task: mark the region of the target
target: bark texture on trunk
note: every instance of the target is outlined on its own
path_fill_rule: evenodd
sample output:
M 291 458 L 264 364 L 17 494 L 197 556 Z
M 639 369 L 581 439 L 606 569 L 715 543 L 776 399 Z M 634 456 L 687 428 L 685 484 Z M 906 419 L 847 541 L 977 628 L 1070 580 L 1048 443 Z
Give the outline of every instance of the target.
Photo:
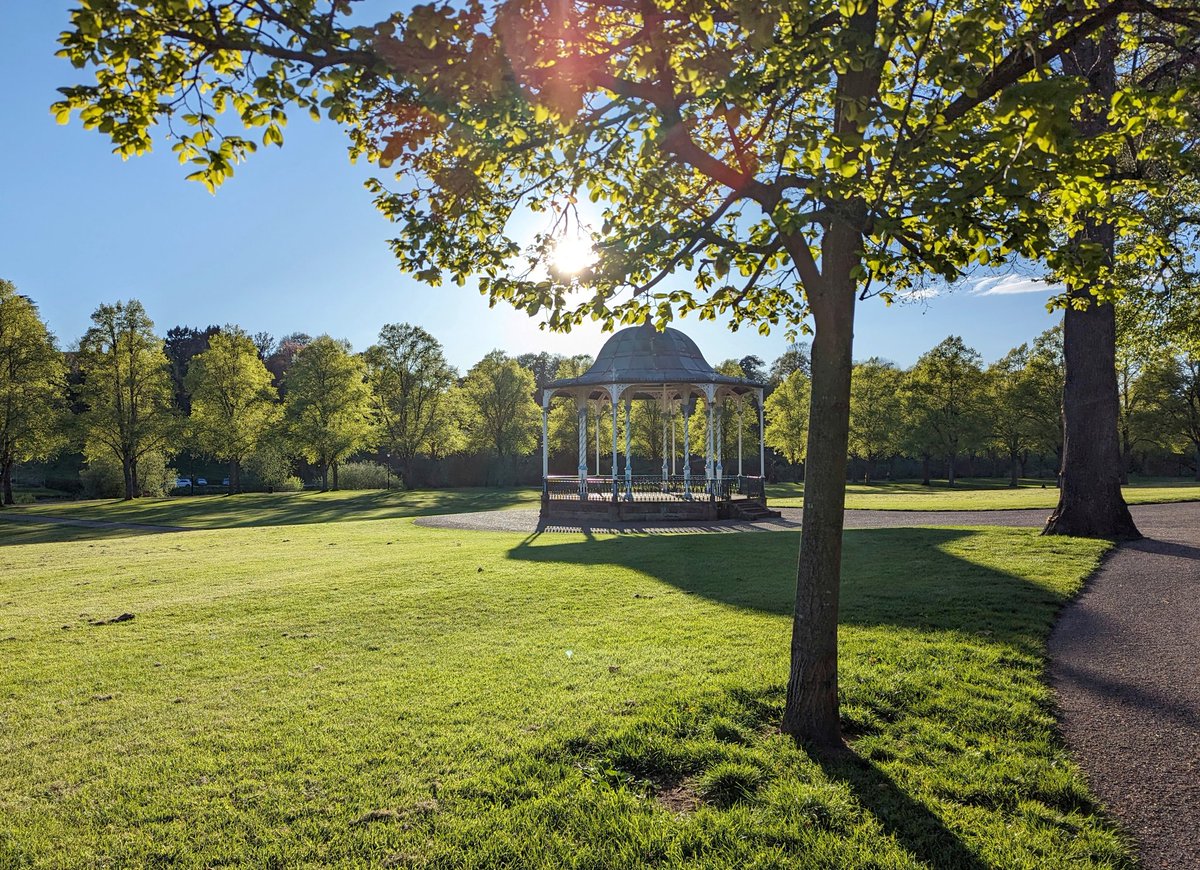
M 240 462 L 236 459 L 230 460 L 230 485 L 228 489 L 229 494 L 236 494 L 241 492 L 240 473 Z
M 1066 374 L 1063 399 L 1064 440 L 1059 502 L 1043 533 L 1130 541 L 1141 537 L 1122 495 L 1117 422 L 1118 405 L 1115 366 L 1115 316 L 1112 304 L 1097 304 L 1093 300 L 1085 310 L 1068 308 L 1064 316 L 1064 354 Z
M 124 458 L 122 463 L 124 486 L 124 500 L 132 500 L 135 496 L 135 489 L 136 485 L 132 461 L 128 458 Z
M 1070 287 L 1071 297 L 1087 304 L 1080 310 L 1069 304 L 1064 314 L 1064 342 L 1063 443 L 1059 479 L 1060 495 L 1058 504 L 1043 533 L 1121 540 L 1141 538 L 1121 493 L 1121 453 L 1119 441 L 1119 398 L 1116 365 L 1116 328 L 1114 307 L 1108 303 L 1100 304 L 1086 285 Z M 1102 99 L 1104 108 L 1077 121 L 1081 134 L 1096 137 L 1108 131 L 1107 106 L 1116 89 L 1115 57 L 1117 48 L 1117 33 L 1111 26 L 1063 56 L 1064 71 L 1087 79 L 1091 92 Z M 1115 231 L 1111 223 L 1088 219 L 1075 242 L 1097 246 L 1106 253 L 1108 263 L 1114 263 Z
M 2 503 L 5 505 L 11 505 L 15 504 L 15 499 L 12 487 L 12 474 L 14 465 L 14 461 L 9 457 L 0 462 L 0 489 L 2 489 Z
M 1019 486 L 1019 457 L 1016 451 L 1010 454 L 1010 487 L 1015 488 Z
M 812 298 L 814 322 L 810 415 L 805 470 L 803 517 L 791 649 L 791 664 L 782 731 L 818 749 L 836 751 L 844 747 L 840 729 L 837 664 L 837 634 L 845 491 L 855 292 L 848 266 L 839 259 L 850 256 L 857 263 L 856 251 L 847 250 L 825 261 L 827 275 L 842 272 L 844 278 L 828 289 L 823 298 Z

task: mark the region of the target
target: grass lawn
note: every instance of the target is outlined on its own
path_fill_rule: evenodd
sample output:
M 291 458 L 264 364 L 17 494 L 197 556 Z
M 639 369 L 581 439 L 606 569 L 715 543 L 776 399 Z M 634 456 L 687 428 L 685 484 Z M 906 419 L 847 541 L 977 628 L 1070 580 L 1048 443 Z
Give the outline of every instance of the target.
M 819 763 L 779 734 L 796 534 L 588 537 L 473 533 L 421 528 L 402 518 L 140 535 L 45 526 L 38 541 L 0 548 L 0 867 L 254 866 L 527 867 L 1127 867 L 1129 847 L 1097 809 L 1054 732 L 1050 693 L 1043 681 L 1045 637 L 1055 612 L 1102 556 L 1104 544 L 1011 530 L 872 530 L 847 532 L 841 670 L 844 717 L 858 760 Z M 266 498 L 258 508 L 272 523 L 279 515 Z M 0 519 L 0 536 L 27 527 Z
M 11 509 L 23 513 L 111 521 L 183 526 L 193 528 L 223 528 L 393 518 L 522 507 L 538 507 L 541 493 L 535 488 L 480 488 L 469 488 L 386 492 L 381 490 L 325 492 L 311 491 L 279 494 L 249 493 L 228 497 L 219 495 L 187 496 L 132 500 L 96 500 L 18 505 Z
M 1057 505 L 1058 493 L 1053 481 L 1023 480 L 1018 488 L 1010 488 L 1005 479 L 960 479 L 953 489 L 943 481 L 935 481 L 930 487 L 911 481 L 847 485 L 846 508 L 851 509 L 906 510 L 930 511 L 1053 508 Z M 1135 481 L 1122 489 L 1129 504 L 1165 502 L 1200 501 L 1200 483 L 1180 478 Z M 803 507 L 803 485 L 782 483 L 767 485 L 768 503 L 773 507 Z

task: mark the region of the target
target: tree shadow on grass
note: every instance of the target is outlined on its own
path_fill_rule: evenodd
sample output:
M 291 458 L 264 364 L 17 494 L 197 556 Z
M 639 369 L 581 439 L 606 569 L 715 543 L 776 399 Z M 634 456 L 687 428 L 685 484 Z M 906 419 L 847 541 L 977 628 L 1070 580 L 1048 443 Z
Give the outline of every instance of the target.
M 186 526 L 207 529 L 310 524 L 379 519 L 392 519 L 462 512 L 496 510 L 534 502 L 535 491 L 530 489 L 466 488 L 431 490 L 391 491 L 300 492 L 295 493 L 189 496 L 123 501 L 97 501 L 63 502 L 26 511 L 31 518 L 40 515 L 104 521 Z
M 912 797 L 880 768 L 850 751 L 838 757 L 813 756 L 828 778 L 847 785 L 861 806 L 875 817 L 887 833 L 894 837 L 897 843 L 922 863 L 930 867 L 958 870 L 984 870 L 988 865 L 930 810 Z
M 946 552 L 946 546 L 979 533 L 968 530 L 939 528 L 847 529 L 844 538 L 841 623 L 857 625 L 886 625 L 977 634 L 999 641 L 1029 642 L 1031 629 L 1030 612 L 1046 612 L 1046 621 L 1035 628 L 1046 631 L 1054 608 L 1066 599 L 1062 592 Z M 531 536 L 509 551 L 509 558 L 531 562 L 619 566 L 647 574 L 684 592 L 730 606 L 789 616 L 793 610 L 798 533 L 625 537 L 549 543 L 546 537 Z

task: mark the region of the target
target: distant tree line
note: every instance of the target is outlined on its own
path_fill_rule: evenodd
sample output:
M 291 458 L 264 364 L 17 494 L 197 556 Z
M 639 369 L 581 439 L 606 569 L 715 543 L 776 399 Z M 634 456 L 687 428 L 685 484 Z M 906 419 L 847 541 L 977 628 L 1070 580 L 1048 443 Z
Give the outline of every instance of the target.
M 183 450 L 227 466 L 228 490 L 296 488 L 302 473 L 322 489 L 340 489 L 342 467 L 355 460 L 375 462 L 405 485 L 517 483 L 537 480 L 541 392 L 552 379 L 579 376 L 593 363 L 589 355 L 488 353 L 463 375 L 447 362 L 440 342 L 420 326 L 385 324 L 376 343 L 361 353 L 331 336 L 249 334 L 238 326 L 174 327 L 161 338 L 138 300 L 98 306 L 90 327 L 72 348 L 61 352 L 31 300 L 0 280 L 0 483 L 4 503 L 11 504 L 16 466 L 75 451 L 83 455 L 83 480 L 116 479 L 125 498 L 169 490 L 175 476 L 169 465 Z M 978 352 L 953 335 L 924 354 L 908 370 L 876 357 L 854 364 L 850 402 L 849 477 L 869 483 L 878 478 L 918 474 L 922 478 L 1007 474 L 1014 486 L 1031 469 L 1057 471 L 1063 451 L 1061 408 L 1064 374 L 1061 327 L 1055 327 L 986 366 Z M 1122 311 L 1118 358 L 1123 473 L 1189 469 L 1200 478 L 1200 343 L 1191 337 L 1194 311 L 1157 310 L 1154 294 L 1132 295 Z M 755 355 L 721 362 L 717 371 L 765 383 L 768 472 L 775 478 L 802 479 L 809 417 L 810 365 L 808 346 L 798 342 L 769 365 Z M 629 424 L 635 460 L 652 474 L 665 461 L 676 471 L 684 451 L 682 417 L 657 403 L 637 402 Z M 759 418 L 752 403 L 726 399 L 713 412 L 721 416 L 719 450 L 731 475 L 740 442 L 750 472 L 758 472 Z M 554 464 L 575 470 L 581 420 L 572 399 L 555 399 L 550 406 L 548 448 Z M 591 402 L 583 418 L 589 466 L 603 474 L 611 462 L 612 414 L 607 402 Z M 708 413 L 701 399 L 693 405 L 688 432 L 693 461 L 702 462 Z M 624 443 L 624 415 L 618 415 L 618 442 Z

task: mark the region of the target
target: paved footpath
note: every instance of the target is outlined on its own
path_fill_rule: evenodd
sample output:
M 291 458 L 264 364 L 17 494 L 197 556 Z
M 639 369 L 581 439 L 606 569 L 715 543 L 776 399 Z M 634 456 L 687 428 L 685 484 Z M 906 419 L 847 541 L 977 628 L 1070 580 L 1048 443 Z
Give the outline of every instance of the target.
M 1084 770 L 1092 790 L 1138 842 L 1141 859 L 1145 868 L 1200 868 L 1200 503 L 1133 507 L 1134 516 L 1146 539 L 1119 547 L 1089 581 L 1085 591 L 1065 608 L 1049 640 L 1050 676 L 1060 707 L 1060 728 L 1072 754 Z
M 1117 548 L 1088 582 L 1084 592 L 1064 608 L 1049 641 L 1049 675 L 1057 697 L 1061 733 L 1095 795 L 1135 839 L 1144 868 L 1200 868 L 1200 503 L 1136 505 L 1130 509 L 1146 539 Z M 904 527 L 943 525 L 1041 527 L 1049 510 L 957 512 L 846 511 L 846 528 Z M 418 524 L 459 529 L 535 532 L 582 531 L 578 526 L 539 526 L 536 508 L 420 518 Z M 783 509 L 780 520 L 755 524 L 733 521 L 648 526 L 625 524 L 589 528 L 589 532 L 679 533 L 799 530 L 801 510 Z

